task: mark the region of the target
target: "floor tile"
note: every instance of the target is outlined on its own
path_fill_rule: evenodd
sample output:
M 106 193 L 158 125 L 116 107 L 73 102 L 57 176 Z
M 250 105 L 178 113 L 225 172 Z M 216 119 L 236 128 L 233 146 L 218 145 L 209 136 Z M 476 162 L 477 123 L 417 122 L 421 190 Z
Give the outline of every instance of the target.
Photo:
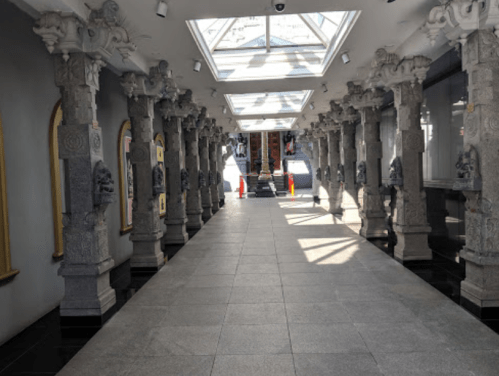
M 281 324 L 286 324 L 286 315 L 283 303 L 264 303 L 260 304 L 229 304 L 225 318 L 225 324 L 232 325 L 244 325 Z
M 130 369 L 129 376 L 135 375 L 152 376 L 172 376 L 185 375 L 206 376 L 210 376 L 212 369 L 214 360 L 214 356 L 167 356 L 153 357 L 149 356 L 147 357 L 143 357 L 137 360 Z
M 240 265 L 237 269 L 237 274 L 277 274 L 279 271 L 277 264 L 246 264 L 244 265 Z
M 352 322 L 347 311 L 341 303 L 286 303 L 286 309 L 287 317 L 289 323 L 306 323 L 323 324 L 347 322 Z
M 294 359 L 297 376 L 380 376 L 382 375 L 374 359 L 371 354 L 358 353 L 360 354 L 294 354 Z
M 332 302 L 337 301 L 337 295 L 335 290 L 333 286 L 327 285 L 319 285 L 317 286 L 283 286 L 284 298 L 286 303 L 313 303 Z
M 234 283 L 234 287 L 245 286 L 281 286 L 281 279 L 279 274 L 275 273 L 276 274 L 239 274 L 235 276 Z
M 420 320 L 407 308 L 400 301 L 344 301 L 343 303 L 352 321 L 356 323 L 380 323 L 409 322 L 415 322 Z
M 168 311 L 158 326 L 205 326 L 222 325 L 227 309 L 227 304 L 213 304 L 211 305 L 177 305 L 168 307 Z
M 275 354 L 282 354 L 291 353 L 287 324 L 273 324 L 271 325 L 224 325 L 222 331 L 218 348 L 217 354 L 229 355 L 248 354 L 260 355 Z
M 295 372 L 292 355 L 288 354 L 280 354 L 278 355 L 217 355 L 214 364 L 212 376 L 233 376 L 237 375 L 244 376 L 294 376 Z
M 231 293 L 231 287 L 213 287 L 211 288 L 185 288 L 177 292 L 177 295 L 174 301 L 173 305 L 185 305 L 198 304 L 202 305 L 211 304 L 227 304 Z
M 235 304 L 240 303 L 240 304 L 263 303 L 278 303 L 283 302 L 283 294 L 281 286 L 234 286 L 230 298 L 230 303 Z
M 144 355 L 151 356 L 184 355 L 215 355 L 220 334 L 221 326 L 174 326 L 170 327 L 160 327 L 154 328 L 151 332 L 151 338 L 144 352 Z

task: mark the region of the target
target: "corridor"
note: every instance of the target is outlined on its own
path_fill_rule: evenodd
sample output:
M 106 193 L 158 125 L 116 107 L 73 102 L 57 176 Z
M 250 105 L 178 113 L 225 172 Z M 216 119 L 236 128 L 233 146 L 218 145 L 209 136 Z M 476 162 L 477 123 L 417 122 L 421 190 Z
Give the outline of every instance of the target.
M 315 207 L 310 197 L 241 200 L 229 192 L 224 208 L 205 225 L 87 344 L 58 375 L 64 376 L 125 375 L 141 376 L 178 375 L 246 376 L 317 375 L 496 375 L 499 364 L 499 336 L 446 297 L 320 208 Z

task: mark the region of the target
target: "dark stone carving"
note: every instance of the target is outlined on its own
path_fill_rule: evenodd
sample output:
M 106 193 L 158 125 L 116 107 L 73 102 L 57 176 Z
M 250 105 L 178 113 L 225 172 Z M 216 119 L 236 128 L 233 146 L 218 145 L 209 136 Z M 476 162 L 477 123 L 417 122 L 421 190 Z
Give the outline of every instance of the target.
M 331 181 L 331 171 L 330 166 L 327 166 L 325 171 L 325 175 L 324 176 L 326 181 Z
M 199 188 L 200 187 L 205 187 L 207 183 L 205 178 L 204 173 L 201 169 L 199 172 L 198 181 Z
M 214 175 L 212 171 L 210 171 L 209 174 L 209 182 L 210 186 L 213 185 L 215 185 L 216 184 Z
M 357 183 L 367 183 L 366 168 L 367 168 L 366 163 L 367 162 L 362 161 L 358 163 L 357 170 Z
M 400 157 L 396 157 L 392 162 L 390 166 L 390 170 L 389 185 L 392 185 L 403 186 L 403 182 L 402 165 Z
M 479 170 L 478 155 L 477 151 L 473 146 L 469 144 L 465 146 L 465 150 L 460 153 L 456 164 L 457 172 L 457 178 L 454 183 L 453 189 L 456 190 L 478 191 L 482 189 L 482 181 Z
M 244 158 L 246 157 L 247 145 L 247 138 L 242 135 L 242 133 L 239 133 L 239 135 L 237 139 L 236 154 L 235 156 L 238 158 Z
M 93 22 L 97 22 L 101 20 L 105 21 L 107 24 L 112 25 L 116 24 L 118 21 L 119 6 L 115 1 L 111 0 L 106 0 L 103 4 L 101 8 L 97 10 L 92 10 L 89 16 L 89 21 L 93 23 Z
M 222 182 L 222 177 L 220 172 L 217 172 L 217 184 L 221 184 Z
M 190 189 L 189 176 L 189 172 L 185 169 L 181 169 L 181 190 L 182 192 L 189 191 Z
M 344 167 L 342 164 L 338 164 L 337 169 L 337 181 L 340 182 L 345 182 Z
M 160 165 L 156 165 L 153 169 L 153 196 L 157 196 L 162 193 L 165 193 L 164 177 L 164 173 L 162 168 Z
M 295 146 L 296 142 L 296 138 L 294 134 L 292 134 L 290 130 L 283 137 L 283 141 L 285 145 L 285 154 L 288 155 L 295 155 L 296 151 Z
M 320 166 L 318 169 L 317 167 L 316 174 L 316 178 L 319 180 L 323 179 L 322 178 L 322 172 Z
M 114 202 L 114 182 L 110 170 L 106 166 L 103 161 L 98 161 L 94 168 L 94 205 L 97 206 L 106 205 Z

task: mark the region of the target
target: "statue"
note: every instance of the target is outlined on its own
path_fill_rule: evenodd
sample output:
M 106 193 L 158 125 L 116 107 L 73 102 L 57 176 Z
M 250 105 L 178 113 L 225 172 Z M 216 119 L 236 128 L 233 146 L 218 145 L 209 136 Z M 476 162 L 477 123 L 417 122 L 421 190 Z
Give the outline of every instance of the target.
M 325 175 L 324 176 L 326 181 L 331 181 L 331 171 L 330 166 L 327 166 L 325 171 Z
M 296 140 L 295 135 L 290 132 L 292 131 L 288 131 L 283 137 L 283 143 L 284 141 L 286 147 L 285 151 L 286 155 L 295 155 L 296 151 L 295 148 L 295 144 Z
M 344 166 L 342 164 L 338 164 L 337 169 L 337 181 L 340 182 L 345 182 L 344 170 Z
M 217 184 L 215 183 L 215 179 L 214 175 L 212 171 L 210 171 L 209 174 L 209 182 L 210 186 Z
M 119 6 L 115 1 L 111 0 L 106 0 L 103 4 L 101 8 L 97 10 L 92 10 L 89 16 L 89 22 L 96 23 L 103 21 L 109 25 L 114 25 L 118 23 L 119 10 Z
M 392 162 L 390 166 L 390 171 L 389 184 L 392 185 L 396 185 L 401 186 L 403 185 L 403 181 L 402 166 L 400 157 L 396 157 Z
M 217 172 L 217 184 L 221 184 L 222 182 L 222 177 L 220 172 Z
M 189 191 L 190 189 L 189 176 L 189 172 L 185 169 L 181 169 L 181 190 L 182 192 Z
M 457 169 L 457 178 L 454 183 L 453 190 L 476 191 L 482 189 L 482 183 L 481 176 L 479 171 L 478 154 L 475 148 L 472 145 L 468 144 L 464 146 L 464 151 L 460 152 L 458 157 L 458 161 L 455 165 Z
M 322 172 L 320 166 L 318 169 L 317 167 L 316 174 L 316 178 L 317 180 L 321 180 L 322 178 Z
M 205 173 L 201 170 L 199 171 L 198 182 L 198 186 L 201 187 L 205 187 L 206 185 L 206 180 L 204 174 Z
M 97 206 L 106 205 L 114 202 L 114 182 L 110 170 L 106 166 L 102 160 L 97 162 L 94 168 L 94 205 Z
M 239 133 L 239 135 L 237 139 L 236 153 L 236 157 L 239 158 L 244 158 L 246 157 L 247 143 L 247 138 L 242 135 L 242 133 Z
M 162 166 L 158 164 L 153 169 L 153 196 L 156 196 L 162 193 L 165 193 L 164 176 L 164 172 Z
M 127 159 L 127 170 L 128 172 L 127 177 L 128 197 L 133 199 L 134 192 L 133 181 L 133 170 L 132 166 L 131 161 L 130 159 Z
M 366 168 L 367 168 L 366 163 L 365 161 L 360 161 L 357 167 L 357 183 L 367 183 Z

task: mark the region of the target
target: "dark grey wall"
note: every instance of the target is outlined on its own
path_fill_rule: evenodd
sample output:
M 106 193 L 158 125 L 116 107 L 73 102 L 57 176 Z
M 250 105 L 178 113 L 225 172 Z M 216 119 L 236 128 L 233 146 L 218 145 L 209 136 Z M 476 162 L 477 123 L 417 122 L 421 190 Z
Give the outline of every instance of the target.
M 0 344 L 8 339 L 58 305 L 63 296 L 63 279 L 57 275 L 59 264 L 52 261 L 54 249 L 49 151 L 49 122 L 53 108 L 60 96 L 58 90 L 55 86 L 52 60 L 43 43 L 32 31 L 34 25 L 32 20 L 9 2 L 0 1 L 0 95 L 0 112 L 2 117 L 5 142 L 5 152 L 12 266 L 21 272 L 12 282 L 0 287 Z

